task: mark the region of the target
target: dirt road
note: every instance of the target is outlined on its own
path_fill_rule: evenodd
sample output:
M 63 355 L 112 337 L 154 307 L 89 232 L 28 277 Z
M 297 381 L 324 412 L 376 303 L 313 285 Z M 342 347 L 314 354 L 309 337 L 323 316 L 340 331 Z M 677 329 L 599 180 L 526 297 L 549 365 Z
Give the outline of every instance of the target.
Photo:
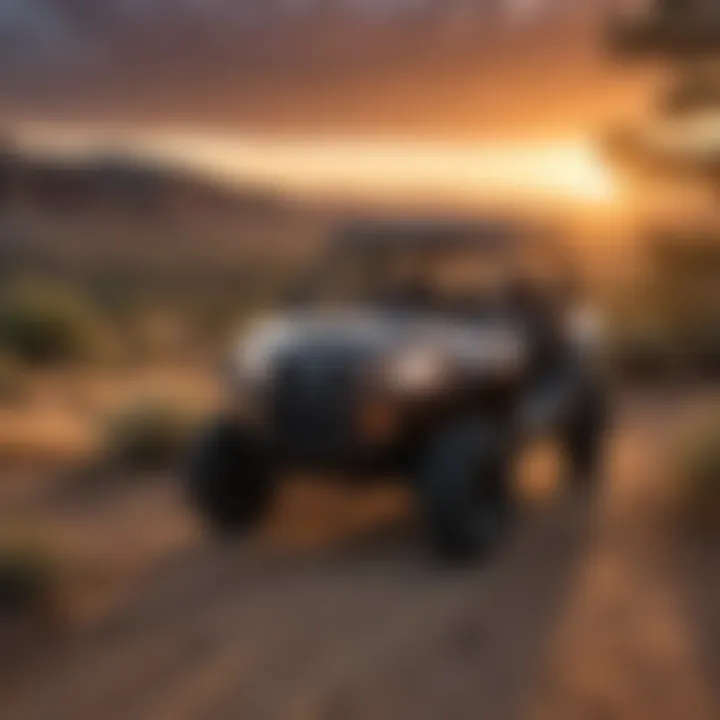
M 0 716 L 5 720 L 178 720 L 204 718 L 255 720 L 451 720 L 455 718 L 585 720 L 712 720 L 720 716 L 717 613 L 712 610 L 717 582 L 708 580 L 713 558 L 691 570 L 645 519 L 656 476 L 658 453 L 690 401 L 673 400 L 673 405 L 634 401 L 622 410 L 605 487 L 599 498 L 568 494 L 526 510 L 517 531 L 499 557 L 471 571 L 454 572 L 437 568 L 424 556 L 405 517 L 394 518 L 349 541 L 337 541 L 308 553 L 269 551 L 263 541 L 220 546 L 204 541 L 167 559 L 111 619 L 54 649 L 0 698 Z M 164 501 L 169 509 L 176 501 L 169 489 Z

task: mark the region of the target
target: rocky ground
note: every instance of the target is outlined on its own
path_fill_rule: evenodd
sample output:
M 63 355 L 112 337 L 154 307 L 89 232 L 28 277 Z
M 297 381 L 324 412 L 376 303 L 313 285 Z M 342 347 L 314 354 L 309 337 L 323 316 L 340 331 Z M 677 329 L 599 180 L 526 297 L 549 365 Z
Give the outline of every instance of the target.
M 514 536 L 497 558 L 470 571 L 449 571 L 430 563 L 414 533 L 403 494 L 327 491 L 323 500 L 305 490 L 291 489 L 268 528 L 252 540 L 221 545 L 204 538 L 193 527 L 171 483 L 123 484 L 123 491 L 102 491 L 83 502 L 65 499 L 65 517 L 98 537 L 96 552 L 107 558 L 108 576 L 126 562 L 124 590 L 90 622 L 49 642 L 39 657 L 3 667 L 0 715 L 4 720 L 241 718 L 245 720 L 308 720 L 518 718 L 546 720 L 712 720 L 720 716 L 720 580 L 717 547 L 684 543 L 652 519 L 665 457 L 680 424 L 707 400 L 706 396 L 631 398 L 622 406 L 605 481 L 598 498 L 580 492 L 555 494 L 528 504 Z

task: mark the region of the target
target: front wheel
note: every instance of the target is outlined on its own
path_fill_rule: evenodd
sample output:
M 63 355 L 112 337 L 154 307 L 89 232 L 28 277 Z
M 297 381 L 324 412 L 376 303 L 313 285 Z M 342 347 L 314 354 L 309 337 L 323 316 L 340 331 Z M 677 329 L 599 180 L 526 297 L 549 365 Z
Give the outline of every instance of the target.
M 509 461 L 506 443 L 499 431 L 490 424 L 482 421 L 464 421 L 441 432 L 431 444 L 417 474 L 417 489 L 420 507 L 429 539 L 434 549 L 443 559 L 462 562 L 470 561 L 487 554 L 498 544 L 507 530 L 512 514 L 512 503 L 509 479 Z
M 260 441 L 249 432 L 231 420 L 221 418 L 213 422 L 203 431 L 191 456 L 188 471 L 189 498 L 213 529 L 222 532 L 241 532 L 247 530 L 260 521 L 270 506 L 274 489 L 273 474 L 269 455 Z

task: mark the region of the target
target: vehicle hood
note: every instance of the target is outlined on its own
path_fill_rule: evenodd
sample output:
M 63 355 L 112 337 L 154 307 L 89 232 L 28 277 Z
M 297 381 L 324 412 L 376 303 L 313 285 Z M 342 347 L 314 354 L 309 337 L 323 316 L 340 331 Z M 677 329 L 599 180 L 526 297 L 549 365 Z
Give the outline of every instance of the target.
M 342 357 L 359 364 L 409 351 L 420 350 L 440 353 L 449 361 L 469 364 L 494 360 L 501 364 L 522 362 L 524 353 L 524 340 L 519 327 L 507 322 L 484 320 L 473 322 L 423 314 L 362 311 L 329 311 L 307 311 L 275 316 L 258 322 L 247 332 L 235 351 L 235 358 L 238 365 L 252 373 L 292 357 L 301 357 L 305 359 Z

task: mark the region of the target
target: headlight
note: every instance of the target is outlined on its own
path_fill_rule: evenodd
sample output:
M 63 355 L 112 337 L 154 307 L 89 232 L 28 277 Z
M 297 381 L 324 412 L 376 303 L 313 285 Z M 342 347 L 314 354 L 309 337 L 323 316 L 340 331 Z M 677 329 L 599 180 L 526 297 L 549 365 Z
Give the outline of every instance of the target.
M 290 327 L 287 323 L 278 320 L 261 322 L 255 329 L 250 331 L 239 345 L 233 355 L 232 361 L 235 379 L 242 384 L 253 386 L 261 386 L 268 381 L 272 372 L 274 362 L 282 348 L 292 339 Z
M 433 350 L 417 350 L 397 357 L 389 365 L 387 373 L 387 380 L 392 390 L 405 393 L 422 393 L 434 390 L 447 380 L 448 372 L 444 358 Z
M 237 355 L 235 364 L 237 380 L 244 385 L 253 387 L 265 385 L 270 376 L 272 366 L 271 355 L 267 353 L 253 352 L 251 348 Z

